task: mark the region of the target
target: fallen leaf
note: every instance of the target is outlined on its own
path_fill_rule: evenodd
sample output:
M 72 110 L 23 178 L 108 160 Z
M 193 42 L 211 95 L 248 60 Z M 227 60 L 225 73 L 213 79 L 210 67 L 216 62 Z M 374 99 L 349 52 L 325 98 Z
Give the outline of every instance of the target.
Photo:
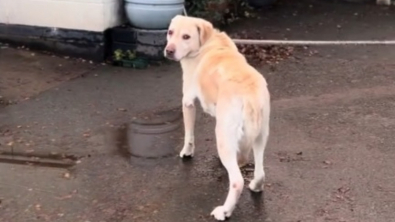
M 63 174 L 63 177 L 67 179 L 70 179 L 71 176 L 69 172 L 67 172 Z
M 37 204 L 36 203 L 35 208 L 37 211 L 41 210 L 41 205 L 39 204 Z
M 56 199 L 61 200 L 69 199 L 72 198 L 72 194 L 68 194 L 70 195 L 66 195 L 61 197 L 56 197 Z

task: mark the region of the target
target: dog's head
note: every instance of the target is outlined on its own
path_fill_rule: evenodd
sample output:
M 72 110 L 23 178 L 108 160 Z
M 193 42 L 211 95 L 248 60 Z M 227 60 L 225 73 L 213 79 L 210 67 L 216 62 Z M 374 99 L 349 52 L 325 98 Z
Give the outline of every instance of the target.
M 213 32 L 213 25 L 209 22 L 203 19 L 178 15 L 172 19 L 172 20 L 169 26 L 167 36 L 167 44 L 165 48 L 164 53 L 165 57 L 172 60 L 179 61 L 185 58 L 196 56 L 200 48 L 210 37 Z

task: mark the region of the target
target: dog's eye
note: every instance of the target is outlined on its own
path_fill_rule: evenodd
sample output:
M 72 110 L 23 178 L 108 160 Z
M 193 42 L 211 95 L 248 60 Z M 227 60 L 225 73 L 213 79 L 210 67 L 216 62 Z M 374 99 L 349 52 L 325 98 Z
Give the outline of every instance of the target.
M 185 34 L 185 35 L 182 36 L 183 39 L 186 40 L 190 39 L 190 36 Z
M 168 35 L 172 35 L 173 33 L 173 31 L 172 30 L 168 30 Z

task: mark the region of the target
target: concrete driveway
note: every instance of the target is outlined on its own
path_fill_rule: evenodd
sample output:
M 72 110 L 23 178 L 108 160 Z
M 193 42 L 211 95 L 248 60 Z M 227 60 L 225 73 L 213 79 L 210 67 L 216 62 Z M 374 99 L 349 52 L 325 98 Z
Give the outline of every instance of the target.
M 138 111 L 152 109 L 160 105 L 177 106 L 181 98 L 181 74 L 178 64 L 167 64 L 141 71 L 75 62 L 71 64 L 63 59 L 42 55 L 21 59 L 17 56 L 21 51 L 10 49 L 0 49 L 1 72 L 27 76 L 36 64 L 61 63 L 65 70 L 76 70 L 70 81 L 60 81 L 41 90 L 26 90 L 28 99 L 15 99 L 18 103 L 0 107 L 0 150 L 7 152 L 27 153 L 32 155 L 55 153 L 71 155 L 80 158 L 77 165 L 69 169 L 0 163 L 0 221 L 67 221 L 156 222 L 214 221 L 209 215 L 213 207 L 223 203 L 228 186 L 227 175 L 217 157 L 213 132 L 214 120 L 198 112 L 196 155 L 191 161 L 181 161 L 174 152 L 172 157 L 148 160 L 124 155 L 122 128 Z M 272 112 L 271 133 L 265 159 L 267 180 L 265 193 L 253 196 L 246 188 L 230 221 L 315 222 L 323 221 L 366 222 L 394 222 L 395 193 L 395 46 L 349 46 L 344 47 L 320 47 L 296 48 L 293 55 L 277 65 L 256 65 L 267 79 L 272 95 Z M 390 38 L 395 36 L 394 10 L 383 7 L 314 1 L 295 3 L 284 1 L 279 7 L 268 12 L 263 12 L 260 19 L 241 21 L 230 28 L 230 32 L 259 29 L 264 38 L 357 39 Z M 243 172 L 247 180 L 252 174 L 248 167 Z M 59 70 L 52 71 L 53 77 L 64 76 Z M 50 65 L 41 65 L 50 69 Z

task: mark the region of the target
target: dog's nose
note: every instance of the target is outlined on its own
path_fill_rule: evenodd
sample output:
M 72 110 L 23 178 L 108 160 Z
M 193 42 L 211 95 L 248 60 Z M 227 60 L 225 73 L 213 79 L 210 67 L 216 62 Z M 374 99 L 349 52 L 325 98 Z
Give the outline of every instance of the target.
M 166 52 L 167 56 L 173 56 L 175 52 L 175 49 L 166 49 Z

